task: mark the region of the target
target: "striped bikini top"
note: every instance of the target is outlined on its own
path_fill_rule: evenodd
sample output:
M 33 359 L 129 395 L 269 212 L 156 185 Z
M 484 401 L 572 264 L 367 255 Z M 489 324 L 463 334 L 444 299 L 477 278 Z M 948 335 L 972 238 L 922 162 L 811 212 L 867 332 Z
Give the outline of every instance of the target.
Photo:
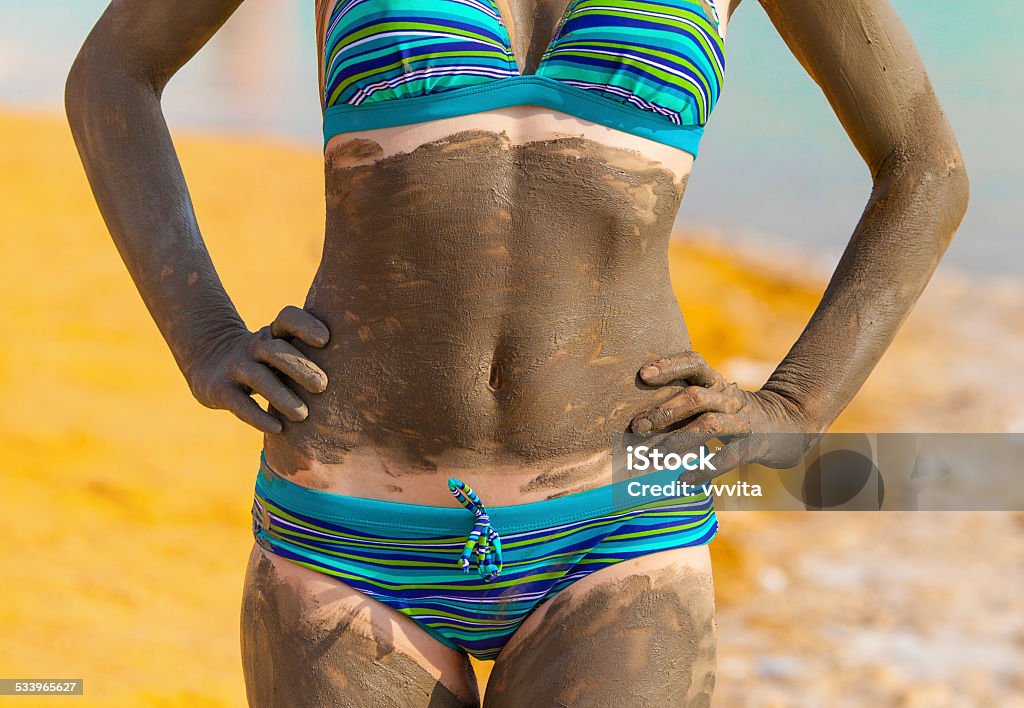
M 704 127 L 719 95 L 724 73 L 724 44 L 713 0 L 571 0 L 534 74 L 520 75 L 505 24 L 494 0 L 338 0 L 326 29 L 324 55 L 324 142 L 340 133 L 411 124 L 519 105 L 539 105 L 681 149 L 695 156 Z

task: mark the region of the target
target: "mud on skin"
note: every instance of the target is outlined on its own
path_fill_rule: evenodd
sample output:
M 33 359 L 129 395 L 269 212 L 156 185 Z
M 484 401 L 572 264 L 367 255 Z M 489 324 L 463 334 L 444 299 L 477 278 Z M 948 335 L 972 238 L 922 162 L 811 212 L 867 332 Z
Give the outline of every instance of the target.
M 542 55 L 551 42 L 559 22 L 571 0 L 523 0 L 519 2 L 509 2 L 509 0 L 496 0 L 510 38 L 520 73 L 527 74 L 535 73 Z
M 310 410 L 307 421 L 284 425 L 283 436 L 268 440 L 278 459 L 293 459 L 299 468 L 306 456 L 326 463 L 341 462 L 347 449 L 367 445 L 384 449 L 410 468 L 431 471 L 442 464 L 527 463 L 608 449 L 612 433 L 626 431 L 631 415 L 659 394 L 637 384 L 636 371 L 651 359 L 689 348 L 688 335 L 668 277 L 667 244 L 684 187 L 669 170 L 627 151 L 572 137 L 515 145 L 503 134 L 469 130 L 378 161 L 380 147 L 367 140 L 348 141 L 327 154 L 327 231 L 323 259 L 304 306 L 331 329 L 331 343 L 324 349 L 303 349 L 327 374 L 330 382 L 324 394 L 302 395 Z
M 661 706 L 709 706 L 715 682 L 716 646 L 713 593 L 710 575 L 690 569 L 673 568 L 646 574 L 635 574 L 575 593 L 572 587 L 553 598 L 540 625 L 523 642 L 511 644 L 496 662 L 489 681 L 484 705 L 488 707 L 528 705 Z
M 373 636 L 354 616 L 333 617 L 328 621 L 319 621 L 316 610 L 317 601 L 295 585 L 279 577 L 272 561 L 257 550 L 250 558 L 242 607 L 242 655 L 248 703 L 256 708 L 307 708 L 311 706 L 335 706 L 339 708 L 361 708 L 368 705 L 401 708 L 414 705 L 441 708 L 462 708 L 479 705 L 477 699 L 460 697 L 436 679 L 413 658 L 396 649 L 385 637 Z

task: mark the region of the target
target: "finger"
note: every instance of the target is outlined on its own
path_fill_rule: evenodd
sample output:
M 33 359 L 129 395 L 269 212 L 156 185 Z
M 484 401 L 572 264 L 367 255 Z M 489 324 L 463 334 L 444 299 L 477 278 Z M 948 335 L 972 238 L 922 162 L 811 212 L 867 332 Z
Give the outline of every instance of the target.
M 682 433 L 677 431 L 665 434 L 658 443 L 652 446 L 666 454 L 675 453 L 681 457 L 688 453 L 699 453 L 699 449 L 710 441 L 717 438 L 720 434 L 711 430 L 699 432 L 693 431 Z
M 631 431 L 640 435 L 663 429 L 672 424 L 687 420 L 700 414 L 713 411 L 725 413 L 737 413 L 742 407 L 743 402 L 737 386 L 731 386 L 721 389 L 692 386 L 685 389 L 664 402 L 636 416 L 631 423 Z
M 233 387 L 224 394 L 223 408 L 231 412 L 239 419 L 264 433 L 271 434 L 279 434 L 282 430 L 282 425 L 280 421 L 261 408 L 251 397 L 238 388 Z
M 240 363 L 236 368 L 234 374 L 235 380 L 247 386 L 253 391 L 266 399 L 274 409 L 280 412 L 290 421 L 297 422 L 304 420 L 308 415 L 308 409 L 303 401 L 274 375 L 273 371 L 262 364 L 251 361 Z
M 642 368 L 640 372 L 641 381 L 649 385 L 665 385 L 674 381 L 684 380 L 692 385 L 709 387 L 724 379 L 710 367 L 701 355 L 693 351 L 676 356 L 659 360 Z
M 750 430 L 749 422 L 737 416 L 715 412 L 710 412 L 702 414 L 682 427 L 664 436 L 658 447 L 667 451 L 680 453 L 696 451 L 698 447 L 713 439 L 722 439 L 749 434 Z
M 329 330 L 325 324 L 305 310 L 294 306 L 287 306 L 279 314 L 271 325 L 271 333 L 276 337 L 292 336 L 311 346 L 319 348 L 325 346 L 329 340 Z
M 710 412 L 702 414 L 672 434 L 687 434 L 710 435 L 717 437 L 724 435 L 744 435 L 751 432 L 750 423 L 745 417 L 719 412 Z
M 293 380 L 303 388 L 311 393 L 320 393 L 325 390 L 328 382 L 326 373 L 288 342 L 282 339 L 260 340 L 253 349 L 253 356 L 259 361 L 271 366 Z
M 678 477 L 678 481 L 683 484 L 694 485 L 703 484 L 753 461 L 755 457 L 756 446 L 751 435 L 734 439 L 713 453 L 710 461 L 714 469 L 699 469 L 686 472 Z

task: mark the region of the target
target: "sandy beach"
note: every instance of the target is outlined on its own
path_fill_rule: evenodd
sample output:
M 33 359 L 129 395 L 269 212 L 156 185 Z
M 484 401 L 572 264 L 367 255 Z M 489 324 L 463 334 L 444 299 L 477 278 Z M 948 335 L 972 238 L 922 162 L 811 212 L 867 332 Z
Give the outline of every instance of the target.
M 0 444 L 6 464 L 0 488 L 6 511 L 0 518 L 6 553 L 0 596 L 0 677 L 83 677 L 89 705 L 244 706 L 238 643 L 238 614 L 244 565 L 252 540 L 248 514 L 261 437 L 223 412 L 207 411 L 193 401 L 100 220 L 65 123 L 56 118 L 0 113 L 0 204 L 5 236 L 0 242 L 0 291 L 7 331 L 0 353 Z M 721 536 L 713 543 L 719 606 L 720 671 L 717 706 L 864 705 L 1024 705 L 1023 514 L 780 514 L 733 512 L 721 514 Z M 892 349 L 834 429 L 852 431 L 1024 431 L 1019 353 L 1024 343 L 1020 285 L 1009 281 L 984 284 L 944 271 L 908 321 Z M 283 304 L 301 304 L 319 258 L 323 231 L 322 159 L 313 149 L 192 134 L 177 140 L 202 229 L 226 288 L 252 329 L 270 321 Z M 758 387 L 800 332 L 825 286 L 827 271 L 790 253 L 683 233 L 670 252 L 674 283 L 697 350 L 728 376 L 749 387 Z

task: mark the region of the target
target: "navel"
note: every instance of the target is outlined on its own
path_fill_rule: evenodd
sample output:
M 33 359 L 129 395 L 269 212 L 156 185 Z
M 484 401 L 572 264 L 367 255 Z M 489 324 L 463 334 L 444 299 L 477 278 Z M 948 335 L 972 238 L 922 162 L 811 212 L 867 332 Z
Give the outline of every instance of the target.
M 490 365 L 488 379 L 488 387 L 491 391 L 496 393 L 502 388 L 505 383 L 503 367 L 500 361 L 493 361 Z

